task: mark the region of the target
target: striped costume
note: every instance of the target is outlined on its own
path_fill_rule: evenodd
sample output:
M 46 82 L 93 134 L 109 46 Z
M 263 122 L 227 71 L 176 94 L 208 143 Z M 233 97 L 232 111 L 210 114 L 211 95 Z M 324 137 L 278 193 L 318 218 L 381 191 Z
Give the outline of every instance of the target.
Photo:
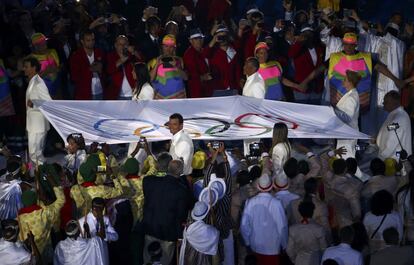
M 186 93 L 185 88 L 184 81 L 181 76 L 178 68 L 182 63 L 181 59 L 176 59 L 177 67 L 164 67 L 164 64 L 160 64 L 158 67 L 156 77 L 152 84 L 154 88 L 155 92 L 155 99 L 167 99 L 186 98 Z M 155 67 L 157 61 L 158 60 L 154 59 L 149 62 L 149 68 L 152 69 Z
M 264 79 L 266 92 L 265 93 L 265 99 L 274 100 L 282 100 L 284 97 L 281 81 L 282 81 L 282 68 L 280 64 L 276 61 L 268 61 L 270 62 L 260 64 L 260 67 L 258 71 L 262 78 Z
M 359 52 L 353 55 L 347 55 L 341 52 L 331 54 L 329 62 L 329 66 L 328 75 L 330 87 L 330 97 L 332 105 L 336 105 L 340 99 L 347 91 L 342 84 L 345 78 L 347 69 L 360 73 L 361 79 L 357 87 L 360 98 L 360 111 L 363 113 L 369 110 L 370 101 L 372 68 L 372 61 L 371 54 Z

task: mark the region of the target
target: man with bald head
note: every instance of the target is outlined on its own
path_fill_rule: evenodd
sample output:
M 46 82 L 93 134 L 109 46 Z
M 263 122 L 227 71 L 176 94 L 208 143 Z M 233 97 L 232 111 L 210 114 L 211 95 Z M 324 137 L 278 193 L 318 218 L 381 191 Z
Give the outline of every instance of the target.
M 398 159 L 397 153 L 404 149 L 408 155 L 412 155 L 412 145 L 411 122 L 409 116 L 400 104 L 401 100 L 399 92 L 392 90 L 385 95 L 383 103 L 384 109 L 388 114 L 387 118 L 381 127 L 376 140 L 379 150 L 378 158 L 385 159 L 391 157 L 391 158 Z M 398 141 L 397 134 L 399 138 Z
M 174 254 L 176 242 L 182 236 L 183 230 L 183 224 L 186 220 L 191 204 L 191 194 L 186 186 L 180 181 L 180 177 L 183 173 L 184 163 L 180 160 L 175 159 L 169 162 L 166 176 L 161 178 L 154 176 L 148 176 L 143 179 L 144 207 L 143 216 L 143 223 L 145 234 L 144 263 L 150 262 L 150 256 L 146 248 L 153 242 L 159 242 L 161 246 L 162 252 L 161 264 L 170 264 Z

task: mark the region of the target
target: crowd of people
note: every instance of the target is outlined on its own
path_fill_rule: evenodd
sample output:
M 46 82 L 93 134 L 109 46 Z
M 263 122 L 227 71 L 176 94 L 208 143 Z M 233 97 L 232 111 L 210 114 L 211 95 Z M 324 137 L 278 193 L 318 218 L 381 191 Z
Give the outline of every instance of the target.
M 326 0 L 310 1 L 290 0 L 274 1 L 283 14 L 280 18 L 254 5 L 241 5 L 243 1 L 215 0 L 182 1 L 96 0 L 64 1 L 57 0 L 27 1 L 0 1 L 2 39 L 0 45 L 0 127 L 1 155 L 6 159 L 6 167 L 0 171 L 0 264 L 226 264 L 287 264 L 306 265 L 414 264 L 414 158 L 412 154 L 412 135 L 414 72 L 414 24 L 406 23 L 401 13 L 392 13 L 384 26 L 366 21 L 358 14 L 357 1 Z M 115 147 L 102 142 L 86 145 L 82 133 L 73 133 L 62 141 L 39 109 L 39 102 L 59 99 L 80 100 L 147 100 L 216 97 L 238 95 L 261 99 L 330 106 L 344 123 L 371 136 L 369 141 L 346 139 L 288 139 L 288 126 L 282 122 L 274 124 L 272 140 L 263 139 L 257 143 L 246 140 L 242 143 L 193 141 L 184 128 L 185 118 L 174 109 L 166 125 L 172 136 L 171 141 L 149 144 L 145 138 L 129 145 L 126 157 L 115 153 Z M 59 152 L 65 152 L 64 160 L 55 162 L 50 157 Z

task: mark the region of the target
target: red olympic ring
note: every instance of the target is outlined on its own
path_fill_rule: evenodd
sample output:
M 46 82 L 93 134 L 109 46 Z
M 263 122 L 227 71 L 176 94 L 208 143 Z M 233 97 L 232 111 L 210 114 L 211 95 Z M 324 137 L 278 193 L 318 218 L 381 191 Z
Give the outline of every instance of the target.
M 242 122 L 242 119 L 248 116 L 255 116 L 262 117 L 270 119 L 276 119 L 277 121 L 281 121 L 287 123 L 288 128 L 290 123 L 291 127 L 290 129 L 296 130 L 299 126 L 299 124 L 297 124 L 297 123 L 281 117 L 274 117 L 270 115 L 265 114 L 253 113 L 248 113 L 241 115 L 235 119 L 234 124 L 242 128 L 260 129 L 264 127 L 265 126 L 259 127 L 253 126 L 249 126 L 243 125 L 247 123 L 246 122 Z

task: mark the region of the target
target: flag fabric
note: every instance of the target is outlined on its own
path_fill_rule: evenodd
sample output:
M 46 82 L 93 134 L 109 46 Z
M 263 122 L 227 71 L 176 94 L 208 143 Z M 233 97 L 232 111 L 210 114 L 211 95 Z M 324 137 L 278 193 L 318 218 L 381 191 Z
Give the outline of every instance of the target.
M 337 117 L 331 107 L 291 103 L 253 98 L 241 96 L 232 96 L 228 97 L 134 101 L 50 101 L 39 103 L 42 112 L 58 132 L 62 138 L 66 139 L 68 135 L 75 132 L 82 133 L 87 143 L 95 142 L 105 142 L 109 144 L 132 142 L 137 142 L 142 135 L 150 141 L 155 141 L 171 139 L 171 134 L 165 125 L 172 113 L 180 113 L 184 118 L 184 129 L 194 140 L 203 139 L 210 140 L 214 139 L 225 140 L 271 138 L 273 125 L 278 122 L 283 122 L 287 124 L 290 138 L 327 138 L 350 139 L 368 139 L 368 136 L 348 126 Z

